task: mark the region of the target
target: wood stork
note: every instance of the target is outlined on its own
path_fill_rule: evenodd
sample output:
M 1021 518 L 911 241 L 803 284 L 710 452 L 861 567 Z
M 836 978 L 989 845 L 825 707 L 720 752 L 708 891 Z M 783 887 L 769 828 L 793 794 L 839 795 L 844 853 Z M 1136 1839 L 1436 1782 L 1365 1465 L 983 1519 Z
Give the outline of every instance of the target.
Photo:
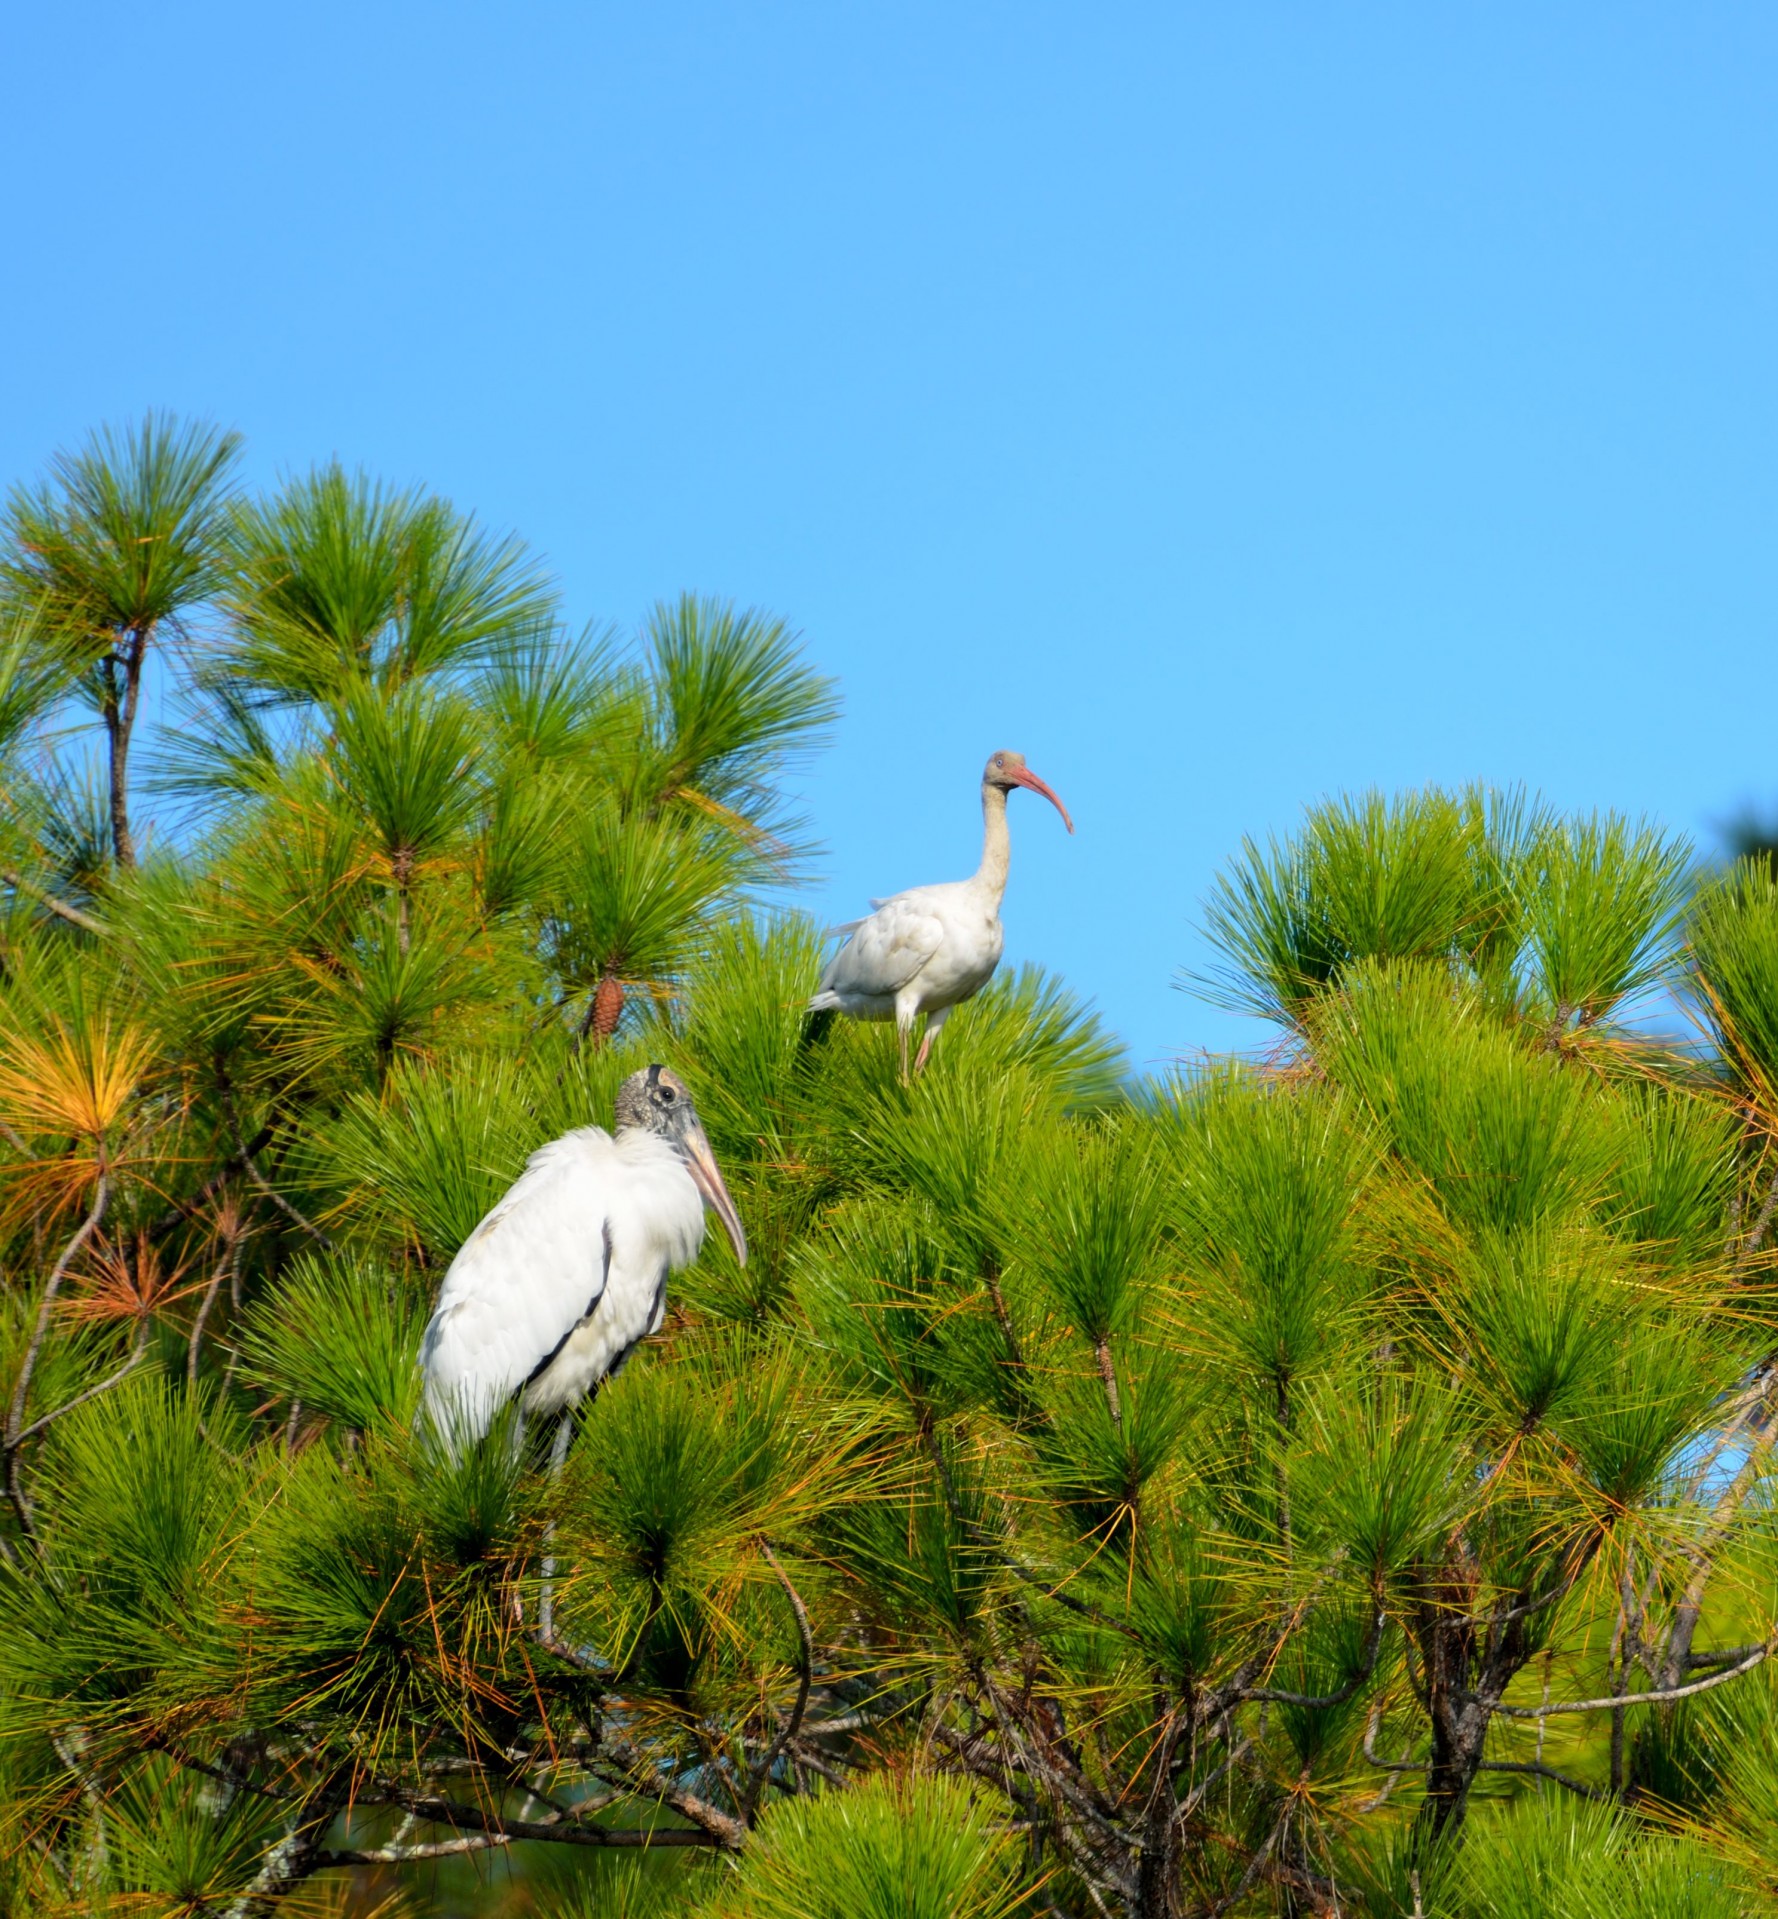
M 595 1126 L 575 1130 L 532 1153 L 525 1171 L 464 1242 L 445 1276 L 419 1351 L 426 1405 L 438 1430 L 457 1442 L 481 1437 L 502 1405 L 516 1398 L 523 1415 L 565 1415 L 619 1369 L 636 1345 L 664 1322 L 668 1274 L 692 1263 L 704 1240 L 706 1207 L 718 1214 L 743 1265 L 747 1254 L 744 1231 L 686 1087 L 675 1074 L 655 1063 L 625 1079 L 616 1094 L 614 1136 Z M 563 1416 L 556 1437 L 556 1464 L 565 1453 L 572 1420 Z
M 1018 786 L 1041 794 L 1057 808 L 1072 835 L 1072 821 L 1057 794 L 1026 766 L 1022 753 L 999 750 L 986 761 L 981 787 L 984 833 L 982 862 L 968 880 L 914 888 L 871 903 L 876 910 L 869 916 L 833 929 L 850 936 L 829 961 L 809 1010 L 834 1009 L 857 1018 L 896 1021 L 902 1079 L 908 1078 L 908 1045 L 915 1017 L 925 1012 L 927 1022 L 913 1070 L 919 1074 L 951 1009 L 977 992 L 995 972 L 1005 941 L 999 916 L 1011 855 L 1006 810 L 1009 791 Z

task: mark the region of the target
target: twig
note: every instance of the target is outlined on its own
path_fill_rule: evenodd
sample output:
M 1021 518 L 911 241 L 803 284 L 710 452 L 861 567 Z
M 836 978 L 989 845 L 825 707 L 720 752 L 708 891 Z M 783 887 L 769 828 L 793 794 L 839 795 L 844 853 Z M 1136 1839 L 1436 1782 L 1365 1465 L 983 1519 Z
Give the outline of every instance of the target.
M 101 1169 L 97 1181 L 92 1209 L 65 1247 L 45 1285 L 34 1329 L 22 1362 L 6 1424 L 5 1443 L 9 1497 L 27 1535 L 33 1532 L 29 1510 L 18 1471 L 19 1445 L 30 1385 L 47 1333 L 53 1305 L 70 1264 L 102 1222 L 110 1195 L 109 1173 Z
M 1767 1191 L 1759 1213 L 1737 1260 L 1737 1266 L 1757 1253 L 1778 1207 L 1778 1173 L 1775 1173 Z
M 1313 1710 L 1321 1710 L 1327 1706 L 1343 1706 L 1377 1668 L 1377 1654 L 1383 1650 L 1383 1629 L 1388 1618 L 1380 1611 L 1371 1624 L 1371 1635 L 1362 1666 L 1336 1693 L 1287 1693 L 1278 1687 L 1241 1687 L 1234 1689 L 1241 1700 L 1261 1700 L 1273 1706 L 1307 1706 Z M 1300 1620 L 1299 1615 L 1290 1625 L 1294 1632 Z
M 836 1735 L 864 1730 L 875 1723 L 870 1716 L 862 1712 L 854 1712 L 836 1717 L 804 1724 L 799 1735 L 804 1739 Z
M 157 1241 L 194 1216 L 238 1173 L 244 1169 L 245 1159 L 241 1151 L 230 1155 L 191 1199 L 174 1201 L 167 1211 L 145 1229 L 144 1235 L 150 1242 Z M 246 1148 L 247 1153 L 257 1154 L 270 1144 L 274 1136 L 274 1128 L 265 1124 Z
M 1362 1745 L 1363 1755 L 1372 1766 L 1386 1773 L 1388 1777 L 1378 1793 L 1360 1804 L 1358 1811 L 1367 1814 L 1380 1809 L 1389 1799 L 1404 1774 L 1424 1769 L 1425 1761 L 1411 1761 L 1412 1738 L 1403 1746 L 1401 1759 L 1396 1762 L 1381 1762 L 1374 1753 L 1374 1740 L 1380 1728 L 1384 1707 L 1380 1700 L 1371 1712 Z
M 0 882 L 35 901 L 49 912 L 79 929 L 99 937 L 107 937 L 109 929 L 99 921 L 56 897 L 45 889 L 29 881 L 15 869 L 0 869 Z
M 801 1655 L 798 1692 L 792 1712 L 779 1729 L 776 1737 L 763 1755 L 746 1788 L 740 1810 L 743 1823 L 750 1829 L 755 1824 L 760 1797 L 778 1760 L 800 1728 L 809 1698 L 814 1658 L 811 1630 L 803 1601 L 768 1544 L 763 1541 L 759 1545 L 762 1556 L 771 1567 L 790 1603 L 798 1628 Z
M 1592 1800 L 1610 1799 L 1614 1794 L 1604 1792 L 1542 1763 L 1493 1761 L 1484 1760 L 1477 1763 L 1477 1770 L 1489 1770 L 1529 1775 L 1554 1781 L 1573 1793 Z
M 706 1830 L 694 1828 L 609 1828 L 587 1825 L 571 1819 L 520 1820 L 455 1801 L 430 1800 L 399 1793 L 396 1799 L 424 1821 L 498 1835 L 504 1840 L 539 1840 L 583 1846 L 665 1848 L 706 1847 L 724 1843 Z
M 620 1778 L 615 1782 L 633 1793 L 647 1797 L 693 1821 L 706 1836 L 706 1841 L 739 1851 L 747 1838 L 747 1827 L 701 1797 L 668 1780 L 649 1776 L 649 1769 L 641 1754 L 626 1742 L 614 1742 L 606 1748 L 605 1758 L 619 1770 Z
M 1213 1906 L 1210 1911 L 1217 1919 L 1238 1904 L 1263 1868 L 1281 1837 L 1294 1802 L 1288 1797 L 1267 1838 L 1259 1849 L 1251 1858 L 1245 1871 L 1232 1892 Z
M 218 1264 L 201 1302 L 194 1321 L 188 1345 L 187 1364 L 187 1385 L 196 1386 L 202 1338 L 208 1317 L 216 1301 L 223 1281 L 239 1257 L 241 1235 L 237 1232 L 228 1237 L 227 1249 Z
M 1690 1653 L 1686 1656 L 1688 1666 L 1694 1669 L 1709 1666 L 1718 1666 L 1737 1662 L 1757 1651 L 1762 1641 L 1731 1648 L 1722 1648 Z
M 379 1848 L 326 1851 L 317 1854 L 315 1860 L 316 1870 L 340 1867 L 380 1864 L 398 1864 L 485 1851 L 511 1844 L 511 1835 L 504 1832 L 490 1833 L 485 1832 L 460 1837 L 447 1841 L 425 1842 L 415 1845 L 391 1845 Z
M 1104 1388 L 1109 1413 L 1115 1428 L 1122 1429 L 1121 1404 L 1114 1365 L 1108 1342 L 1100 1340 L 1095 1343 L 1095 1355 Z
M 1241 1688 L 1241 1700 L 1284 1704 L 1311 1709 L 1331 1708 L 1350 1700 L 1375 1670 L 1386 1621 L 1386 1615 L 1379 1611 L 1375 1618 L 1363 1666 L 1343 1687 L 1324 1695 L 1310 1695 L 1272 1688 Z
M 1517 1718 L 1537 1718 L 1553 1714 L 1586 1712 L 1616 1708 L 1621 1705 L 1659 1704 L 1704 1692 L 1750 1671 L 1778 1649 L 1778 1640 L 1769 1640 L 1760 1644 L 1751 1655 L 1726 1670 L 1684 1686 L 1597 1698 L 1578 1702 L 1557 1702 L 1531 1707 L 1517 1707 L 1498 1703 L 1492 1710 L 1505 1716 Z
M 45 1414 L 21 1431 L 15 1440 L 7 1442 L 7 1450 L 14 1453 L 28 1440 L 40 1433 L 61 1417 L 118 1385 L 138 1366 L 146 1354 L 151 1330 L 150 1323 L 145 1317 L 133 1350 L 125 1363 L 105 1379 Z
M 1685 1549 L 1693 1570 L 1669 1630 L 1660 1677 L 1671 1684 L 1685 1668 L 1694 1634 L 1701 1617 L 1706 1589 L 1715 1568 L 1716 1555 L 1732 1530 L 1735 1517 L 1758 1479 L 1766 1456 L 1778 1437 L 1778 1431 L 1768 1422 L 1763 1431 L 1757 1431 L 1749 1444 L 1739 1470 L 1714 1507 L 1705 1534 L 1694 1547 Z M 1744 1412 L 1735 1425 L 1743 1428 L 1756 1422 L 1758 1402 Z M 1771 1380 L 1762 1376 L 1760 1390 L 1762 1400 Z M 1718 1442 L 1718 1452 L 1729 1443 L 1727 1434 Z
M 312 1222 L 291 1202 L 271 1185 L 259 1168 L 254 1153 L 242 1138 L 230 1091 L 225 1082 L 218 1089 L 231 1136 L 235 1144 L 239 1162 L 255 1185 L 282 1213 L 326 1250 L 336 1251 L 335 1243 L 330 1236 Z
M 1252 1750 L 1252 1739 L 1244 1735 L 1227 1757 L 1208 1774 L 1179 1804 L 1175 1816 L 1182 1825 L 1218 1782 Z
M 1549 1704 L 1552 1688 L 1554 1649 L 1551 1645 L 1545 1652 L 1541 1704 Z M 1536 1763 L 1543 1764 L 1547 1727 L 1547 1716 L 1538 1719 L 1535 1756 Z M 1541 1794 L 1541 1782 L 1538 1789 Z

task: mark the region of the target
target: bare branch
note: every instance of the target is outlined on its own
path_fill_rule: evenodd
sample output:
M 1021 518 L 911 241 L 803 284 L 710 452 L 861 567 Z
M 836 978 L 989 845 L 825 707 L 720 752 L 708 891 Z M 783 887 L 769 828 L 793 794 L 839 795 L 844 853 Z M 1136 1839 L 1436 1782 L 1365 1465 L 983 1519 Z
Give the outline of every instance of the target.
M 1754 1642 L 1731 1648 L 1710 1649 L 1700 1652 L 1693 1652 L 1687 1655 L 1687 1664 L 1692 1669 L 1736 1663 L 1748 1657 L 1759 1649 L 1761 1642 Z
M 34 901 L 55 916 L 85 932 L 101 937 L 108 936 L 109 929 L 102 923 L 28 880 L 14 868 L 0 869 L 0 882 Z
M 367 1849 L 324 1851 L 315 1856 L 316 1869 L 379 1864 L 401 1864 L 489 1850 L 511 1844 L 510 1834 L 502 1833 L 479 1833 L 445 1841 Z
M 238 1232 L 229 1236 L 223 1258 L 219 1262 L 205 1292 L 194 1321 L 188 1344 L 187 1363 L 187 1383 L 196 1386 L 202 1338 L 208 1318 L 218 1296 L 222 1283 L 240 1257 L 242 1237 Z
M 1684 1686 L 1604 1697 L 1578 1702 L 1556 1702 L 1533 1707 L 1519 1707 L 1497 1704 L 1492 1709 L 1507 1717 L 1531 1719 L 1553 1714 L 1585 1712 L 1612 1709 L 1622 1705 L 1659 1704 L 1701 1693 L 1745 1674 L 1778 1650 L 1778 1639 L 1762 1643 L 1747 1657 L 1726 1670 Z
M 1386 1622 L 1386 1615 L 1379 1610 L 1375 1618 L 1361 1669 L 1343 1687 L 1324 1695 L 1310 1695 L 1273 1688 L 1242 1688 L 1239 1696 L 1242 1700 L 1284 1704 L 1313 1709 L 1331 1708 L 1349 1701 L 1375 1671 Z
M 1374 1751 L 1374 1742 L 1381 1725 L 1384 1707 L 1380 1701 L 1370 1715 L 1361 1749 L 1366 1760 L 1376 1769 L 1395 1775 L 1424 1769 L 1425 1762 L 1410 1760 L 1411 1743 L 1404 1747 L 1402 1759 L 1396 1762 L 1385 1762 L 1378 1759 Z M 1393 1778 L 1385 1792 L 1393 1791 Z M 1379 1798 L 1375 1803 L 1380 1806 L 1383 1799 Z
M 1593 1800 L 1606 1800 L 1613 1796 L 1542 1763 L 1493 1761 L 1479 1761 L 1476 1769 L 1529 1775 L 1553 1781 L 1576 1795 Z
M 1760 1211 L 1736 1262 L 1738 1266 L 1758 1252 L 1778 1208 L 1778 1172 L 1775 1172 L 1764 1199 Z
M 219 1089 L 226 1120 L 236 1148 L 236 1158 L 256 1187 L 282 1213 L 326 1250 L 336 1251 L 335 1243 L 330 1236 L 312 1222 L 291 1202 L 275 1189 L 260 1170 L 254 1152 L 242 1138 L 230 1091 L 224 1083 Z
M 54 1302 L 71 1263 L 102 1222 L 110 1197 L 110 1176 L 102 1169 L 97 1180 L 92 1208 L 59 1257 L 46 1282 L 33 1331 L 22 1362 L 6 1424 L 5 1443 L 9 1497 L 27 1535 L 32 1532 L 29 1508 L 18 1472 L 18 1449 L 31 1382 L 47 1333 Z
M 807 1611 L 800 1596 L 768 1544 L 762 1541 L 759 1550 L 774 1572 L 790 1603 L 799 1633 L 800 1647 L 799 1685 L 795 1705 L 766 1752 L 762 1756 L 745 1790 L 740 1810 L 743 1823 L 750 1828 L 755 1824 L 759 1801 L 773 1769 L 787 1746 L 800 1729 L 807 1706 L 812 1678 L 814 1651 Z
M 537 1840 L 594 1847 L 667 1848 L 708 1847 L 724 1843 L 718 1836 L 700 1828 L 607 1828 L 586 1824 L 571 1818 L 540 1820 L 515 1819 L 468 1804 L 398 1793 L 395 1800 L 422 1820 L 498 1837 L 502 1843 L 514 1840 Z
M 134 1347 L 128 1359 L 108 1377 L 42 1416 L 20 1432 L 16 1440 L 7 1442 L 6 1451 L 13 1452 L 63 1416 L 115 1387 L 135 1370 L 145 1356 L 148 1347 L 151 1330 L 150 1322 L 145 1316 Z
M 681 1814 L 700 1828 L 706 1842 L 740 1851 L 748 1835 L 746 1826 L 701 1797 L 661 1776 L 629 1742 L 613 1742 L 601 1757 L 620 1772 L 616 1783 L 638 1796 L 646 1797 Z

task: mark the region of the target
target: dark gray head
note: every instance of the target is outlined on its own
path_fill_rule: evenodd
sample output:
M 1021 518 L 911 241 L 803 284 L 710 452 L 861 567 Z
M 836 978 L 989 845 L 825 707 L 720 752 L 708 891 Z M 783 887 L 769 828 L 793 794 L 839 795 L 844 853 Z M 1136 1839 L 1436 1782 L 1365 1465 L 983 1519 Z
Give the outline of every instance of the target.
M 1010 750 L 999 750 L 990 756 L 984 769 L 983 784 L 1007 792 L 1016 787 L 1022 787 L 1040 794 L 1051 802 L 1062 816 L 1069 832 L 1073 833 L 1072 821 L 1063 803 L 1046 782 L 1027 768 L 1023 754 Z
M 744 1231 L 684 1082 L 662 1065 L 652 1064 L 628 1077 L 619 1087 L 615 1101 L 616 1131 L 640 1130 L 664 1139 L 680 1153 L 708 1208 L 722 1220 L 740 1264 L 745 1265 L 747 1249 Z

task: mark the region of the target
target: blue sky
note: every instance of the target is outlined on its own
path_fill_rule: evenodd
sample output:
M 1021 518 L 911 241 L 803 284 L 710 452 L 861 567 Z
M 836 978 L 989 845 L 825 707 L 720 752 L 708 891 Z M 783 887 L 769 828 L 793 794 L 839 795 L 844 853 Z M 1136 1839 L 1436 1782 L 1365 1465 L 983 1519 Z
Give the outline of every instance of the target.
M 1040 801 L 1016 800 L 1007 957 L 1043 961 L 1096 1001 L 1144 1065 L 1265 1035 L 1171 987 L 1176 968 L 1203 964 L 1198 902 L 1242 835 L 1288 830 L 1306 803 L 1338 789 L 1482 778 L 1531 783 L 1562 805 L 1645 811 L 1703 839 L 1741 801 L 1778 802 L 1772 738 L 1778 342 L 1778 12 L 1750 5 L 623 5 L 95 6 L 67 0 L 10 18 L 0 148 L 12 191 L 0 318 L 0 479 L 24 476 L 94 424 L 162 406 L 242 428 L 259 479 L 332 455 L 439 490 L 548 555 L 573 618 L 623 621 L 686 587 L 781 612 L 845 688 L 846 721 L 806 788 L 829 854 L 812 906 L 849 918 L 869 895 L 968 872 L 977 856 L 976 776 L 988 749 L 1019 747 L 1075 812 L 1075 840 Z

